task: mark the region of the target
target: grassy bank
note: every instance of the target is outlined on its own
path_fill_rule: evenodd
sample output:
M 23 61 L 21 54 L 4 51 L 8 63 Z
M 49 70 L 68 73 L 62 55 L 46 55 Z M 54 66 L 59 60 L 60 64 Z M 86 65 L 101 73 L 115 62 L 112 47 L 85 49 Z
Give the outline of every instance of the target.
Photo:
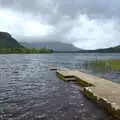
M 97 60 L 95 61 L 93 61 L 89 62 L 89 66 L 95 69 L 108 70 L 120 70 L 120 60 L 100 60 L 102 61 Z
M 21 53 L 26 54 L 33 54 L 46 53 L 52 53 L 53 51 L 49 49 L 45 48 L 38 49 L 36 48 L 0 48 L 0 54 L 12 54 L 19 53 L 23 54 Z

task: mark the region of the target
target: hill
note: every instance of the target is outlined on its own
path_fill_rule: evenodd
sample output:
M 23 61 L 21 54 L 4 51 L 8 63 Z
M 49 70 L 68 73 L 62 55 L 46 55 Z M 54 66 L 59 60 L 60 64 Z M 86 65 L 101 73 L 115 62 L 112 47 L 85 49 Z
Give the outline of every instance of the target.
M 71 44 L 67 44 L 59 42 L 34 42 L 30 43 L 22 43 L 22 45 L 26 46 L 24 47 L 33 48 L 41 48 L 46 47 L 44 48 L 52 49 L 54 51 L 67 51 L 65 52 L 72 51 L 79 51 L 80 49 L 75 47 Z
M 10 33 L 4 32 L 0 32 L 0 54 L 13 54 L 20 53 L 29 54 L 34 53 L 32 54 L 36 53 L 34 54 L 45 53 L 52 53 L 52 50 L 46 49 L 48 48 L 44 48 L 42 47 L 41 49 L 33 48 L 34 49 L 30 48 L 27 48 L 22 45 L 9 34 Z
M 113 47 L 108 48 L 104 49 L 90 50 L 82 50 L 78 52 L 82 52 L 85 53 L 83 52 L 88 53 L 97 53 L 95 52 L 102 53 L 120 53 L 120 44 L 119 46 Z
M 16 49 L 21 48 L 27 48 L 29 49 L 24 49 L 24 51 L 28 51 L 26 52 L 30 51 L 31 54 L 31 51 L 34 51 L 34 53 L 39 51 L 39 52 L 43 51 L 41 52 L 46 51 L 44 52 L 49 51 L 53 50 L 51 51 L 56 52 L 62 53 L 65 52 L 83 53 L 97 53 L 95 52 L 102 53 L 120 53 L 120 45 L 118 46 L 104 49 L 90 50 L 83 50 L 75 47 L 71 44 L 67 44 L 59 42 L 40 42 L 24 43 L 20 43 L 12 37 L 9 33 L 5 32 L 0 32 L 0 46 L 1 50 L 3 48 L 18 48 Z M 32 48 L 36 48 L 37 49 L 32 49 Z M 22 52 L 23 50 L 23 49 L 21 50 Z
M 0 32 L 0 48 L 24 48 L 21 44 L 14 39 L 9 33 L 5 32 Z
M 89 50 L 85 50 L 74 47 L 72 44 L 67 44 L 59 42 L 33 42 L 31 43 L 22 43 L 25 47 L 32 48 L 41 48 L 45 47 L 46 48 L 51 49 L 55 52 L 64 53 L 70 53 L 68 52 L 75 53 L 97 53 L 95 52 L 102 53 L 110 53 L 108 52 L 115 53 L 120 53 L 120 44 L 119 46 L 103 49 Z

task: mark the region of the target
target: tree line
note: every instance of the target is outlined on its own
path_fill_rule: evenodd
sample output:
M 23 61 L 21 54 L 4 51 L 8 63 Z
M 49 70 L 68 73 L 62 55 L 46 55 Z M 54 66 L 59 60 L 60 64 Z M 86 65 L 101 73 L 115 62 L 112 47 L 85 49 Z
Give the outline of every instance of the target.
M 17 53 L 24 53 L 26 54 L 37 53 L 35 54 L 40 53 L 50 53 L 54 52 L 50 49 L 44 48 L 0 48 L 0 54 L 4 54 Z

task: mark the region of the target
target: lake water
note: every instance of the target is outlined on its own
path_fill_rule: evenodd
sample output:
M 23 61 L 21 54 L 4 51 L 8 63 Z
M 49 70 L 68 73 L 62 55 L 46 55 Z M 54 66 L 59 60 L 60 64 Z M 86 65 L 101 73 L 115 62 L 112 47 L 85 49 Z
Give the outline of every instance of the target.
M 74 54 L 62 54 L 41 54 L 31 55 L 33 54 L 25 55 L 20 54 L 8 55 L 0 55 L 0 120 L 113 120 L 109 115 L 83 96 L 79 90 L 78 86 L 72 83 L 66 83 L 61 80 L 57 78 L 54 71 L 50 71 L 50 68 L 60 67 L 64 67 L 77 69 L 100 76 L 107 78 L 115 82 L 120 83 L 120 71 L 100 72 L 102 73 L 96 72 L 96 73 L 90 68 L 86 67 L 86 62 L 89 61 L 99 59 L 120 59 L 120 54 Z

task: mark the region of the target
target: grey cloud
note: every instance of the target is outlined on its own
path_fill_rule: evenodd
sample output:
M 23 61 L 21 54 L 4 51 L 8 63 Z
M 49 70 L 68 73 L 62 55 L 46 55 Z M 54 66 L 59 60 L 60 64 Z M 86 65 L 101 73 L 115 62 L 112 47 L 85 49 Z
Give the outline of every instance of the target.
M 64 0 L 53 0 L 57 2 L 55 3 L 58 3 L 59 7 L 57 8 L 59 8 L 59 12 L 61 12 L 63 14 L 68 15 L 74 18 L 74 17 L 79 15 L 80 13 L 83 14 L 87 14 L 89 17 L 94 18 L 107 18 L 105 19 L 113 17 L 119 17 L 120 5 L 120 1 L 118 0 L 68 0 L 70 1 Z
M 120 5 L 120 1 L 118 0 L 68 0 L 70 1 L 66 0 L 30 0 L 0 0 L 0 5 L 3 6 L 8 7 L 19 10 L 19 11 L 26 12 L 30 12 L 31 14 L 38 15 L 42 15 L 42 17 L 44 17 L 52 24 L 59 22 L 60 22 L 61 19 L 63 19 L 63 16 L 69 16 L 71 19 L 72 20 L 79 16 L 79 14 L 87 14 L 92 20 L 92 18 L 97 19 L 97 18 L 101 19 L 105 18 L 106 19 L 116 17 L 114 18 L 118 18 L 119 17 Z
M 30 14 L 36 19 L 39 21 L 39 20 L 43 19 L 44 22 L 50 25 L 55 28 L 55 32 L 51 35 L 45 36 L 38 38 L 29 38 L 30 39 L 28 40 L 36 39 L 38 42 L 38 40 L 42 40 L 47 41 L 45 40 L 52 41 L 61 41 L 66 42 L 77 43 L 77 41 L 81 41 L 81 42 L 85 41 L 89 41 L 88 39 L 91 37 L 86 38 L 87 34 L 85 36 L 77 37 L 81 40 L 76 39 L 74 34 L 72 37 L 67 37 L 71 31 L 73 32 L 77 25 L 79 28 L 77 32 L 79 32 L 75 35 L 78 36 L 82 34 L 82 29 L 80 29 L 80 27 L 82 28 L 83 26 L 84 31 L 88 33 L 88 29 L 89 30 L 95 29 L 95 27 L 101 27 L 98 25 L 102 23 L 106 24 L 105 22 L 110 21 L 108 20 L 113 20 L 112 24 L 116 23 L 117 25 L 117 27 L 120 23 L 120 13 L 119 15 L 120 7 L 120 1 L 118 0 L 0 0 L 0 6 L 4 8 L 8 8 L 16 12 L 21 13 L 21 11 L 23 15 Z M 88 17 L 86 21 L 87 22 L 91 23 L 91 20 L 93 20 L 97 21 L 97 26 L 96 23 L 93 23 L 94 27 L 92 29 L 90 25 L 90 28 L 84 28 L 84 25 L 79 25 L 81 24 L 85 24 L 82 20 L 78 20 L 81 15 L 85 15 Z M 116 29 L 115 32 L 117 31 L 117 35 L 119 33 L 120 29 L 119 27 L 114 28 Z M 106 26 L 105 27 L 108 35 L 109 31 L 109 27 L 107 26 Z M 83 20 L 85 20 L 84 18 L 83 16 Z M 28 38 L 24 38 L 27 40 Z
M 42 17 L 46 17 L 46 15 L 51 15 L 52 11 L 49 9 L 53 8 L 52 4 L 48 2 L 45 0 L 40 1 L 38 0 L 18 0 L 20 1 L 16 0 L 9 0 L 11 1 L 7 0 L 0 0 L 0 6 L 10 8 L 19 12 L 23 12 L 23 14 L 25 13 L 29 13 L 35 15 L 33 16 L 38 16 L 42 15 Z

